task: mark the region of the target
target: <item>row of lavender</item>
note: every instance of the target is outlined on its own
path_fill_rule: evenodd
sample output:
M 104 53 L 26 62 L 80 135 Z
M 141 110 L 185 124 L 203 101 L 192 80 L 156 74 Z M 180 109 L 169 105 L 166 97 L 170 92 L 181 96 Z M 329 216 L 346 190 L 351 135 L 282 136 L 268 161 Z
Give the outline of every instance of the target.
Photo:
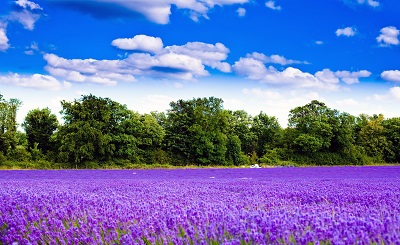
M 233 169 L 217 170 L 93 171 L 0 171 L 0 244 L 189 244 L 307 244 L 311 243 L 328 244 L 397 244 L 400 240 L 400 167 L 365 167 L 361 168 L 340 167 L 334 168 Z

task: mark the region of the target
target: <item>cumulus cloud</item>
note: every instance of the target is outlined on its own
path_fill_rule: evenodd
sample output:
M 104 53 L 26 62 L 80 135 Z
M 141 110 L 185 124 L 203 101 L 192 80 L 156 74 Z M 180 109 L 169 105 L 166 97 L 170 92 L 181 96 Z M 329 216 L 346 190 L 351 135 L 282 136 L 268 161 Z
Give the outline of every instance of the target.
M 225 72 L 231 72 L 231 67 L 228 63 L 224 62 L 230 50 L 220 43 L 210 44 L 199 42 L 190 42 L 184 45 L 179 46 L 175 45 L 162 48 L 162 39 L 140 35 L 143 40 L 153 40 L 155 44 L 143 44 L 136 36 L 128 42 L 129 46 L 133 43 L 136 50 L 147 51 L 149 52 L 137 52 L 130 54 L 125 59 L 113 60 L 79 59 L 66 59 L 53 54 L 45 54 L 44 58 L 47 62 L 46 70 L 52 75 L 73 82 L 83 82 L 96 83 L 106 85 L 115 85 L 120 81 L 131 82 L 135 81 L 135 76 L 166 78 L 189 80 L 202 76 L 210 75 L 205 66 Z M 117 46 L 126 49 L 126 43 L 113 43 Z
M 358 4 L 366 4 L 372 7 L 378 7 L 380 6 L 380 2 L 376 0 L 357 0 Z
M 51 76 L 38 74 L 28 75 L 22 75 L 15 73 L 11 73 L 9 74 L 0 76 L 0 84 L 10 85 L 20 87 L 51 90 L 58 90 L 68 88 L 72 85 L 67 82 L 59 82 L 56 78 Z
M 372 73 L 366 70 L 362 70 L 360 71 L 355 72 L 343 71 L 339 71 L 335 72 L 335 76 L 340 79 L 347 84 L 352 84 L 361 82 L 359 80 L 359 79 L 369 77 L 371 74 Z
M 6 51 L 9 47 L 10 46 L 8 42 L 9 40 L 6 34 L 6 23 L 4 23 L 0 22 L 0 51 Z
M 39 47 L 37 42 L 32 42 L 30 46 L 25 47 L 25 49 L 26 49 L 24 53 L 28 55 L 34 55 L 35 53 L 35 52 L 39 51 Z
M 377 0 L 343 0 L 344 3 L 351 6 L 356 5 L 367 5 L 371 7 L 375 8 L 380 6 L 380 2 Z
M 122 73 L 117 71 L 123 69 L 124 65 L 121 61 L 115 60 L 105 60 L 83 59 L 65 59 L 53 54 L 45 54 L 43 58 L 47 61 L 47 65 L 45 68 L 50 74 L 56 77 L 60 77 L 68 81 L 73 82 L 81 83 L 86 82 L 112 86 L 117 84 L 116 80 L 123 81 L 133 81 L 136 79 L 126 71 L 127 72 Z
M 336 35 L 339 36 L 343 35 L 344 36 L 351 37 L 349 36 L 354 36 L 356 34 L 356 30 L 352 27 L 348 27 L 341 29 L 337 29 L 336 31 Z
M 48 0 L 50 3 L 60 5 L 92 14 L 94 16 L 100 18 L 127 17 L 131 17 L 138 13 L 144 16 L 151 21 L 160 24 L 165 24 L 169 23 L 169 17 L 171 14 L 171 8 L 173 4 L 178 9 L 188 10 L 191 14 L 191 19 L 196 20 L 201 16 L 208 18 L 207 15 L 208 11 L 216 6 L 220 6 L 236 4 L 242 4 L 247 2 L 250 0 L 206 0 L 208 1 L 200 0 L 167 0 L 159 1 L 137 0 L 133 1 L 119 0 L 89 0 L 85 1 L 67 0 L 60 1 L 58 0 Z
M 323 43 L 325 42 L 321 41 L 317 40 L 319 41 L 315 41 L 315 44 L 320 45 L 325 44 Z
M 245 9 L 241 7 L 242 8 L 238 8 L 236 11 L 238 14 L 238 16 L 242 17 L 246 15 L 246 9 Z
M 273 10 L 281 10 L 281 6 L 279 6 L 275 5 L 275 1 L 269 0 L 271 1 L 268 1 L 265 3 L 266 7 L 267 7 Z
M 260 61 L 264 63 L 270 63 L 283 65 L 296 64 L 310 64 L 306 61 L 302 61 L 287 59 L 285 57 L 278 55 L 275 54 L 270 56 L 267 56 L 264 54 L 256 52 L 251 53 L 253 54 L 247 54 L 248 59 L 249 58 L 252 58 Z
M 400 100 L 400 87 L 397 86 L 392 88 L 389 91 L 389 95 L 394 98 Z
M 398 70 L 387 70 L 389 71 L 385 71 L 381 73 L 381 77 L 386 80 L 389 81 L 396 82 L 400 82 L 400 71 Z
M 266 67 L 260 59 L 255 59 L 253 55 L 245 58 L 241 58 L 233 65 L 233 69 L 237 74 L 245 76 L 249 79 L 256 80 L 266 83 L 278 85 L 287 85 L 302 88 L 317 88 L 331 90 L 338 90 L 340 81 L 349 84 L 358 83 L 360 78 L 368 77 L 372 74 L 369 71 L 363 70 L 355 72 L 343 71 L 338 71 L 334 72 L 329 69 L 325 69 L 317 72 L 314 75 L 300 70 L 300 69 L 289 67 L 281 71 L 278 70 L 272 66 Z
M 396 100 L 400 100 L 400 88 L 399 86 L 395 86 L 395 87 L 390 88 L 388 92 L 384 94 L 375 94 L 371 97 L 373 100 L 380 101 L 387 101 L 395 99 Z
M 33 30 L 36 22 L 38 21 L 41 16 L 41 12 L 43 9 L 37 4 L 31 1 L 25 0 L 19 0 L 15 2 L 15 4 L 18 8 L 16 11 L 12 11 L 6 18 L 7 20 L 12 21 L 16 21 L 23 25 L 24 28 L 28 30 Z
M 41 6 L 37 4 L 28 0 L 19 0 L 15 1 L 15 3 L 16 4 L 21 7 L 25 9 L 38 10 L 44 10 L 40 7 Z
M 385 27 L 380 30 L 381 32 L 381 34 L 376 38 L 378 43 L 382 46 L 399 45 L 399 40 L 398 35 L 399 37 L 400 32 L 397 28 L 393 26 L 388 26 L 390 27 Z
M 116 39 L 112 41 L 112 45 L 120 49 L 127 50 L 136 50 L 153 53 L 154 54 L 160 52 L 163 48 L 163 43 L 160 37 L 153 37 L 145 35 L 136 35 L 135 37 L 131 38 L 122 38 Z
M 212 68 L 217 69 L 223 72 L 230 72 L 231 68 L 229 64 L 225 62 L 220 62 L 226 59 L 228 54 L 231 51 L 221 43 L 212 44 L 208 44 L 200 42 L 190 42 L 186 44 L 181 46 L 175 45 L 166 47 L 164 52 L 166 52 L 184 55 L 195 58 L 202 61 L 202 63 Z

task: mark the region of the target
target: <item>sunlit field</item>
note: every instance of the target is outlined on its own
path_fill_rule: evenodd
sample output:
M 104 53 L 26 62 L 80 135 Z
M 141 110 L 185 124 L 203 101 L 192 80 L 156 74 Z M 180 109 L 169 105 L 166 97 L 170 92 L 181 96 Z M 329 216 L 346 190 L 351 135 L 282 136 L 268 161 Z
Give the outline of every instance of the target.
M 0 171 L 0 244 L 397 244 L 400 240 L 400 167 L 356 167 L 236 169 L 132 170 Z

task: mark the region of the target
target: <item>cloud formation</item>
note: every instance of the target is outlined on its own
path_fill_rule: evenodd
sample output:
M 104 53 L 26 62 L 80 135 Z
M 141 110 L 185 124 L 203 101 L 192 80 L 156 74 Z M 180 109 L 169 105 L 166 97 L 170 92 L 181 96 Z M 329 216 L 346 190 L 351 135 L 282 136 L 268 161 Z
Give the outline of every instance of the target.
M 380 6 L 380 2 L 377 0 L 343 0 L 344 3 L 348 5 L 367 5 L 371 7 L 375 8 Z
M 20 75 L 16 73 L 12 73 L 0 76 L 0 84 L 10 85 L 20 87 L 32 88 L 37 89 L 54 90 L 58 90 L 68 88 L 72 85 L 67 82 L 63 82 L 63 83 L 59 81 L 55 78 L 51 76 L 38 74 L 28 75 Z
M 236 10 L 236 11 L 238 14 L 238 16 L 242 17 L 246 15 L 246 9 L 241 7 Z
M 380 6 L 380 2 L 376 0 L 358 0 L 356 1 L 360 4 L 366 4 L 372 7 L 378 7 Z
M 19 0 L 15 1 L 15 3 L 16 4 L 21 7 L 25 9 L 36 10 L 44 10 L 40 7 L 41 6 L 37 4 L 28 0 Z
M 267 1 L 265 4 L 265 6 L 273 10 L 281 10 L 281 6 L 279 6 L 275 5 L 275 1 L 269 0 L 271 1 Z
M 390 88 L 389 93 L 389 95 L 393 98 L 400 100 L 400 87 L 397 86 L 395 87 Z
M 14 11 L 12 11 L 0 19 L 0 51 L 6 51 L 10 46 L 9 41 L 6 30 L 9 22 L 15 21 L 21 24 L 25 29 L 29 30 L 33 30 L 36 22 L 41 16 L 41 12 L 43 9 L 37 4 L 31 1 L 27 0 L 18 0 L 14 2 Z
M 386 101 L 395 99 L 396 100 L 400 100 L 400 88 L 399 86 L 395 86 L 395 87 L 390 88 L 388 92 L 384 94 L 374 94 L 371 98 L 377 101 Z
M 385 27 L 380 30 L 381 32 L 380 37 L 379 35 L 376 39 L 378 43 L 382 46 L 399 45 L 399 40 L 398 35 L 399 37 L 400 32 L 397 28 L 393 26 L 388 26 L 390 27 Z
M 337 29 L 335 33 L 336 33 L 337 36 L 342 36 L 340 35 L 347 36 L 347 37 L 354 36 L 356 34 L 356 30 L 352 27 L 348 27 L 341 29 Z
M 264 55 L 266 54 L 255 52 L 246 55 L 247 58 L 251 58 L 262 62 L 265 63 L 279 64 L 285 66 L 285 65 L 296 64 L 310 64 L 306 61 L 300 61 L 296 60 L 288 59 L 283 56 L 277 55 L 276 54 L 269 56 Z
M 317 72 L 314 75 L 300 70 L 300 69 L 289 67 L 281 71 L 278 70 L 272 66 L 266 67 L 260 59 L 255 59 L 253 55 L 245 58 L 241 58 L 233 64 L 233 69 L 238 75 L 242 75 L 252 80 L 258 80 L 264 83 L 279 85 L 286 85 L 301 88 L 316 88 L 330 90 L 335 90 L 339 89 L 339 83 L 343 82 L 347 84 L 351 84 L 358 83 L 360 78 L 370 77 L 371 73 L 369 71 L 363 70 L 355 72 L 343 71 L 338 71 L 334 72 L 329 69 L 325 69 Z
M 162 42 L 161 38 L 148 36 L 144 35 L 136 35 L 135 37 L 131 38 L 122 38 L 116 39 L 112 41 L 112 45 L 120 49 L 125 50 L 136 50 L 145 52 L 154 53 L 152 54 L 158 53 L 162 50 L 163 46 L 163 42 Z
M 162 39 L 143 35 L 138 35 L 131 39 L 115 39 L 119 42 L 113 42 L 116 47 L 122 47 L 125 51 L 127 48 L 138 51 L 148 51 L 146 52 L 136 52 L 129 55 L 125 59 L 115 60 L 75 59 L 66 59 L 53 54 L 45 54 L 44 58 L 47 62 L 46 70 L 52 75 L 64 79 L 68 81 L 81 83 L 86 82 L 112 86 L 120 82 L 132 82 L 136 80 L 135 76 L 166 78 L 189 80 L 199 77 L 209 75 L 206 66 L 225 72 L 231 72 L 231 67 L 228 63 L 224 62 L 230 50 L 220 43 L 212 44 L 208 44 L 200 42 L 190 42 L 184 45 L 178 46 L 177 45 L 162 47 Z M 152 42 L 146 44 L 145 40 L 151 40 Z
M 6 23 L 4 23 L 0 22 L 0 51 L 6 51 L 9 47 L 10 46 L 8 42 L 9 40 L 6 34 Z
M 386 80 L 389 81 L 396 82 L 400 82 L 400 70 L 387 70 L 389 71 L 385 71 L 381 73 L 381 77 Z
M 7 16 L 6 20 L 7 18 L 10 21 L 16 21 L 23 25 L 24 28 L 28 30 L 33 30 L 35 25 L 36 21 L 38 21 L 41 16 L 41 12 L 43 9 L 37 4 L 31 1 L 25 0 L 17 0 L 19 1 L 15 1 L 15 6 L 16 4 L 17 10 L 12 12 Z
M 246 3 L 250 0 L 206 0 L 208 1 L 200 0 L 167 0 L 159 1 L 137 0 L 133 1 L 119 0 L 88 0 L 84 1 L 68 0 L 47 0 L 51 3 L 79 10 L 90 14 L 96 17 L 101 18 L 124 17 L 132 17 L 139 13 L 151 21 L 160 24 L 165 24 L 169 23 L 169 17 L 171 14 L 171 8 L 173 4 L 178 9 L 188 10 L 191 14 L 191 19 L 196 21 L 201 16 L 207 18 L 208 11 L 216 6 L 220 6 Z

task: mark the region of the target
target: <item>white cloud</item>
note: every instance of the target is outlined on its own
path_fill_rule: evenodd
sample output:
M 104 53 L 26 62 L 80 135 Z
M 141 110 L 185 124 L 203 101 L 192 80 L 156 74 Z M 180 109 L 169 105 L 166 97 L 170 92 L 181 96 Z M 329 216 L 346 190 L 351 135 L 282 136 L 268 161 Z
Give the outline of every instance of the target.
M 265 3 L 266 7 L 267 7 L 274 10 L 281 10 L 281 6 L 279 6 L 275 5 L 275 1 L 269 0 L 271 1 L 269 1 Z
M 200 42 L 190 42 L 186 44 L 181 46 L 174 45 L 165 47 L 165 52 L 169 52 L 189 56 L 201 60 L 203 64 L 219 70 L 223 72 L 230 72 L 231 68 L 229 64 L 225 62 L 220 62 L 226 59 L 230 50 L 221 43 L 212 44 L 208 44 Z
M 70 60 L 59 57 L 53 54 L 45 54 L 44 57 L 48 64 L 45 68 L 51 75 L 62 78 L 68 81 L 81 83 L 82 82 L 86 82 L 112 86 L 117 84 L 117 81 L 125 81 L 129 82 L 136 80 L 128 71 L 122 73 L 117 71 L 122 70 L 125 64 L 124 64 L 117 60 L 109 60 L 79 59 L 72 59 Z
M 385 27 L 380 30 L 381 32 L 380 36 L 376 37 L 378 44 L 379 42 L 381 46 L 398 45 L 399 44 L 399 40 L 398 37 L 400 33 L 400 32 L 397 28 L 393 26 L 388 26 L 390 27 Z
M 45 54 L 44 59 L 48 62 L 45 68 L 51 75 L 62 78 L 68 81 L 82 83 L 86 82 L 107 85 L 115 85 L 120 81 L 130 82 L 135 81 L 135 76 L 166 78 L 189 80 L 202 76 L 208 76 L 209 72 L 204 68 L 207 66 L 225 72 L 231 72 L 231 66 L 227 63 L 222 61 L 227 58 L 229 51 L 222 43 L 209 44 L 198 42 L 190 42 L 181 46 L 174 45 L 159 49 L 162 43 L 161 39 L 144 36 L 144 39 L 157 40 L 155 45 L 144 46 L 142 43 L 143 40 L 134 42 L 138 49 L 143 50 L 150 50 L 157 53 L 155 54 L 137 52 L 129 55 L 125 58 L 118 60 L 75 59 L 66 59 L 53 54 Z
M 380 6 L 380 2 L 376 0 L 358 0 L 356 1 L 360 4 L 366 4 L 372 7 L 378 7 Z
M 389 71 L 385 71 L 381 73 L 381 77 L 386 80 L 388 81 L 399 82 L 400 82 L 400 70 L 387 70 Z
M 66 81 L 62 83 L 55 78 L 51 76 L 38 74 L 28 75 L 20 75 L 16 73 L 11 73 L 9 74 L 0 76 L 0 84 L 10 85 L 20 87 L 33 88 L 37 89 L 54 90 L 58 90 L 68 88 L 72 85 Z
M 39 5 L 31 1 L 25 0 L 17 0 L 19 1 L 15 1 L 15 4 L 22 8 L 22 10 L 14 11 L 11 12 L 6 18 L 7 20 L 12 21 L 16 21 L 23 25 L 25 29 L 29 30 L 33 30 L 36 22 L 41 16 L 40 11 L 43 10 Z
M 320 45 L 324 44 L 324 42 L 322 41 L 315 41 L 315 44 Z
M 190 18 L 196 21 L 201 17 L 208 19 L 207 12 L 216 6 L 220 6 L 246 3 L 250 0 L 151 0 L 153 1 L 145 0 L 137 0 L 133 1 L 121 0 L 92 0 L 92 2 L 96 2 L 96 5 L 88 5 L 86 1 L 66 0 L 62 2 L 70 2 L 74 7 L 79 6 L 84 6 L 84 8 L 78 8 L 91 13 L 97 16 L 107 15 L 110 16 L 118 16 L 122 13 L 117 10 L 122 7 L 125 14 L 127 10 L 141 14 L 151 21 L 160 24 L 165 24 L 169 23 L 169 17 L 171 14 L 171 8 L 173 4 L 176 8 L 186 10 L 190 12 Z M 109 8 L 110 4 L 115 6 L 118 8 Z M 108 8 L 109 12 L 105 13 L 103 12 Z M 54 4 L 63 4 L 55 1 Z M 117 11 L 114 14 L 113 11 Z
M 264 76 L 268 71 L 264 64 L 259 60 L 252 58 L 240 58 L 238 62 L 237 60 L 233 66 L 233 70 L 238 74 L 241 75 L 246 76 L 250 79 L 255 80 L 262 80 Z
M 132 38 L 122 38 L 116 39 L 112 41 L 112 45 L 120 49 L 127 50 L 136 50 L 153 53 L 153 54 L 158 53 L 163 49 L 163 43 L 160 37 L 153 37 L 145 35 L 137 35 Z
M 315 77 L 320 81 L 323 83 L 328 84 L 337 84 L 340 82 L 338 77 L 336 76 L 334 72 L 333 72 L 329 69 L 324 69 L 321 71 L 319 71 L 315 73 Z
M 341 29 L 337 29 L 336 31 L 336 35 L 339 36 L 343 35 L 344 36 L 351 37 L 349 36 L 354 36 L 356 33 L 356 29 L 355 29 L 352 27 L 348 27 Z
M 296 64 L 310 64 L 306 61 L 302 61 L 287 59 L 285 57 L 278 55 L 274 54 L 276 55 L 267 56 L 264 54 L 256 52 L 251 53 L 253 54 L 247 54 L 247 56 L 246 57 L 255 59 L 263 62 L 264 63 L 270 63 L 283 65 Z
M 233 65 L 233 69 L 237 74 L 245 76 L 250 79 L 254 80 L 258 80 L 265 83 L 290 86 L 300 88 L 316 88 L 330 90 L 338 90 L 340 81 L 349 84 L 358 83 L 360 78 L 367 77 L 371 75 L 370 71 L 363 70 L 355 72 L 343 71 L 332 72 L 331 70 L 327 69 L 316 72 L 315 75 L 302 71 L 296 68 L 290 67 L 287 68 L 282 71 L 279 71 L 275 68 L 271 66 L 267 68 L 260 59 L 261 56 L 255 59 L 253 54 L 251 57 L 241 58 Z
M 394 98 L 400 100 L 400 87 L 397 86 L 392 88 L 389 91 L 389 95 Z
M 34 14 L 26 10 L 22 10 L 24 11 L 16 12 L 11 12 L 8 17 L 8 19 L 12 21 L 16 21 L 23 25 L 25 29 L 29 30 L 33 30 L 36 22 L 40 17 L 40 15 L 38 14 Z
M 370 76 L 371 74 L 372 73 L 366 70 L 362 70 L 360 71 L 355 72 L 343 71 L 339 71 L 335 72 L 335 76 L 340 79 L 347 84 L 349 84 L 360 83 L 359 78 L 365 78 Z
M 236 11 L 238 14 L 238 16 L 242 17 L 246 15 L 246 9 L 241 7 L 236 10 Z
M 6 23 L 4 23 L 0 22 L 0 51 L 6 51 L 10 46 L 8 42 L 9 40 L 6 34 Z
M 25 54 L 30 55 L 34 55 L 35 53 L 35 51 L 39 51 L 39 47 L 37 42 L 32 42 L 30 46 L 25 47 L 26 50 L 24 52 Z
M 16 4 L 24 8 L 25 9 L 30 8 L 32 10 L 39 9 L 37 10 L 42 10 L 42 8 L 37 4 L 28 0 L 19 0 L 15 1 L 15 3 Z
M 389 101 L 394 99 L 396 100 L 400 100 L 400 88 L 399 86 L 395 86 L 395 87 L 390 88 L 388 92 L 385 94 L 374 94 L 372 97 L 373 100 L 380 101 Z

